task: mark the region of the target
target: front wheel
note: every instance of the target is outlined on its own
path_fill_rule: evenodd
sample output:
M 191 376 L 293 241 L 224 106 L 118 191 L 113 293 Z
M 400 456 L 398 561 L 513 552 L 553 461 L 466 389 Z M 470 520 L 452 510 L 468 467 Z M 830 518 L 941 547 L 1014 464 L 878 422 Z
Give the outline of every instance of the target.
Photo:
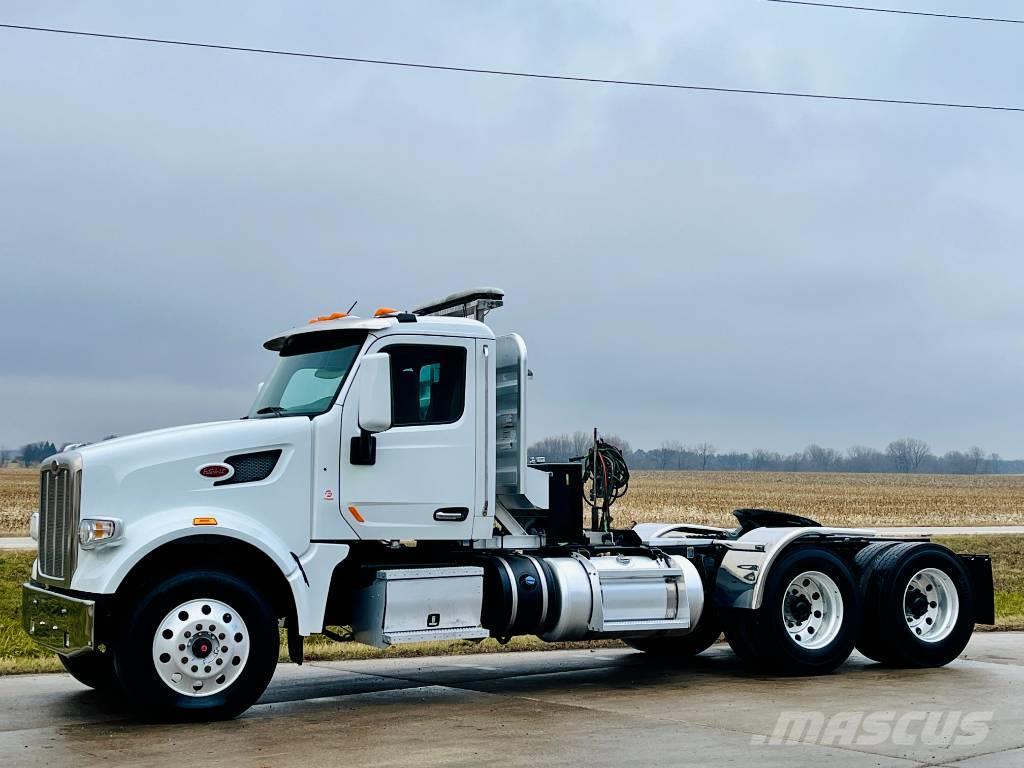
M 792 675 L 815 675 L 830 672 L 843 663 L 853 650 L 861 617 L 861 601 L 851 570 L 843 560 L 830 551 L 815 547 L 801 547 L 781 555 L 766 577 L 761 606 L 757 609 L 732 609 L 726 612 L 725 631 L 730 645 L 744 663 L 755 668 Z
M 146 715 L 159 719 L 215 720 L 234 717 L 256 702 L 271 680 L 278 659 L 279 637 L 276 618 L 269 604 L 252 586 L 232 574 L 200 570 L 183 573 L 154 587 L 137 601 L 124 621 L 114 659 L 117 676 L 128 694 Z
M 111 653 L 102 653 L 98 651 L 92 651 L 71 657 L 58 656 L 66 671 L 79 682 L 91 688 L 101 691 L 107 691 L 116 688 L 117 681 L 113 665 L 113 659 Z

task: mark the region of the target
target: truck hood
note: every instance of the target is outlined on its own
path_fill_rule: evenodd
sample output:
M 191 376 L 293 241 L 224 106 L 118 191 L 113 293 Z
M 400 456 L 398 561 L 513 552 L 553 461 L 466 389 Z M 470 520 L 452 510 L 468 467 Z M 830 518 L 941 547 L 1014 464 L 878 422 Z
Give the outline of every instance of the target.
M 309 509 L 309 465 L 312 436 L 311 421 L 304 417 L 285 417 L 272 419 L 236 420 L 189 425 L 141 433 L 82 447 L 72 452 L 80 455 L 82 463 L 81 513 L 83 517 L 116 517 L 126 521 L 163 511 L 208 508 L 239 509 L 252 499 L 252 491 L 259 489 L 262 500 L 273 498 L 275 490 L 287 491 L 287 507 Z M 270 476 L 261 481 L 217 486 L 212 479 L 201 476 L 198 471 L 203 465 L 223 462 L 230 456 L 268 450 L 280 450 L 281 454 Z

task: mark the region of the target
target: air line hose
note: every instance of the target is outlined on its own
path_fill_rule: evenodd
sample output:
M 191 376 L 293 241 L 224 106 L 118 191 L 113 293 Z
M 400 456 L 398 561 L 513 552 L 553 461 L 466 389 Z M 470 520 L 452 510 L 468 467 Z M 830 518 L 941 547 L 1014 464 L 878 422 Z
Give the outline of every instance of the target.
M 599 438 L 585 456 L 580 458 L 583 464 L 584 501 L 594 507 L 600 507 L 602 511 L 601 522 L 601 529 L 609 533 L 611 529 L 610 507 L 618 499 L 625 495 L 628 490 L 630 474 L 622 452 L 623 451 Z M 586 488 L 589 481 L 590 489 Z

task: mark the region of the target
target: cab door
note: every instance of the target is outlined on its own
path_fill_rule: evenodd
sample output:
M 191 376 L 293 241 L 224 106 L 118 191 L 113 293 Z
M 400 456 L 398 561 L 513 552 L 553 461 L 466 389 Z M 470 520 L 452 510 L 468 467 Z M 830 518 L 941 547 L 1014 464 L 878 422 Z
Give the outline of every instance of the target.
M 375 341 L 367 351 L 387 353 L 390 358 L 392 413 L 391 429 L 376 434 L 375 461 L 369 465 L 351 464 L 351 441 L 360 433 L 358 421 L 359 371 L 343 407 L 341 452 L 340 493 L 342 509 L 361 538 L 383 540 L 435 539 L 456 540 L 471 539 L 474 519 L 480 508 L 477 498 L 477 401 L 475 340 L 452 337 L 407 336 L 394 335 Z

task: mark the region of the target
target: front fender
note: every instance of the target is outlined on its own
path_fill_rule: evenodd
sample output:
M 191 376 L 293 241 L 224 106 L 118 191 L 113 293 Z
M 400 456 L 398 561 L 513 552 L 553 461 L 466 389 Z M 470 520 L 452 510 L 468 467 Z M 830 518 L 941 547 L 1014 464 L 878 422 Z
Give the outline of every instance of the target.
M 290 578 L 298 569 L 297 563 L 280 537 L 267 527 L 249 517 L 225 509 L 204 507 L 193 507 L 163 512 L 128 522 L 125 529 L 124 537 L 118 545 L 79 551 L 77 568 L 71 584 L 73 590 L 95 594 L 113 594 L 133 567 L 158 548 L 178 539 L 199 534 L 221 535 L 242 541 L 253 546 L 268 556 L 278 567 L 286 578 Z M 217 525 L 193 525 L 195 518 L 215 518 Z
M 307 635 L 322 631 L 326 603 L 334 570 L 348 555 L 350 547 L 344 544 L 315 543 L 308 546 L 300 553 L 292 552 L 280 537 L 269 528 L 251 518 L 229 510 L 196 507 L 161 513 L 130 523 L 120 545 L 90 550 L 80 550 L 77 570 L 71 584 L 71 589 L 92 594 L 113 594 L 136 565 L 159 548 L 177 540 L 196 535 L 217 535 L 239 540 L 254 547 L 272 560 L 288 583 L 295 609 L 300 634 Z M 193 525 L 193 518 L 212 518 L 218 520 L 216 525 Z

